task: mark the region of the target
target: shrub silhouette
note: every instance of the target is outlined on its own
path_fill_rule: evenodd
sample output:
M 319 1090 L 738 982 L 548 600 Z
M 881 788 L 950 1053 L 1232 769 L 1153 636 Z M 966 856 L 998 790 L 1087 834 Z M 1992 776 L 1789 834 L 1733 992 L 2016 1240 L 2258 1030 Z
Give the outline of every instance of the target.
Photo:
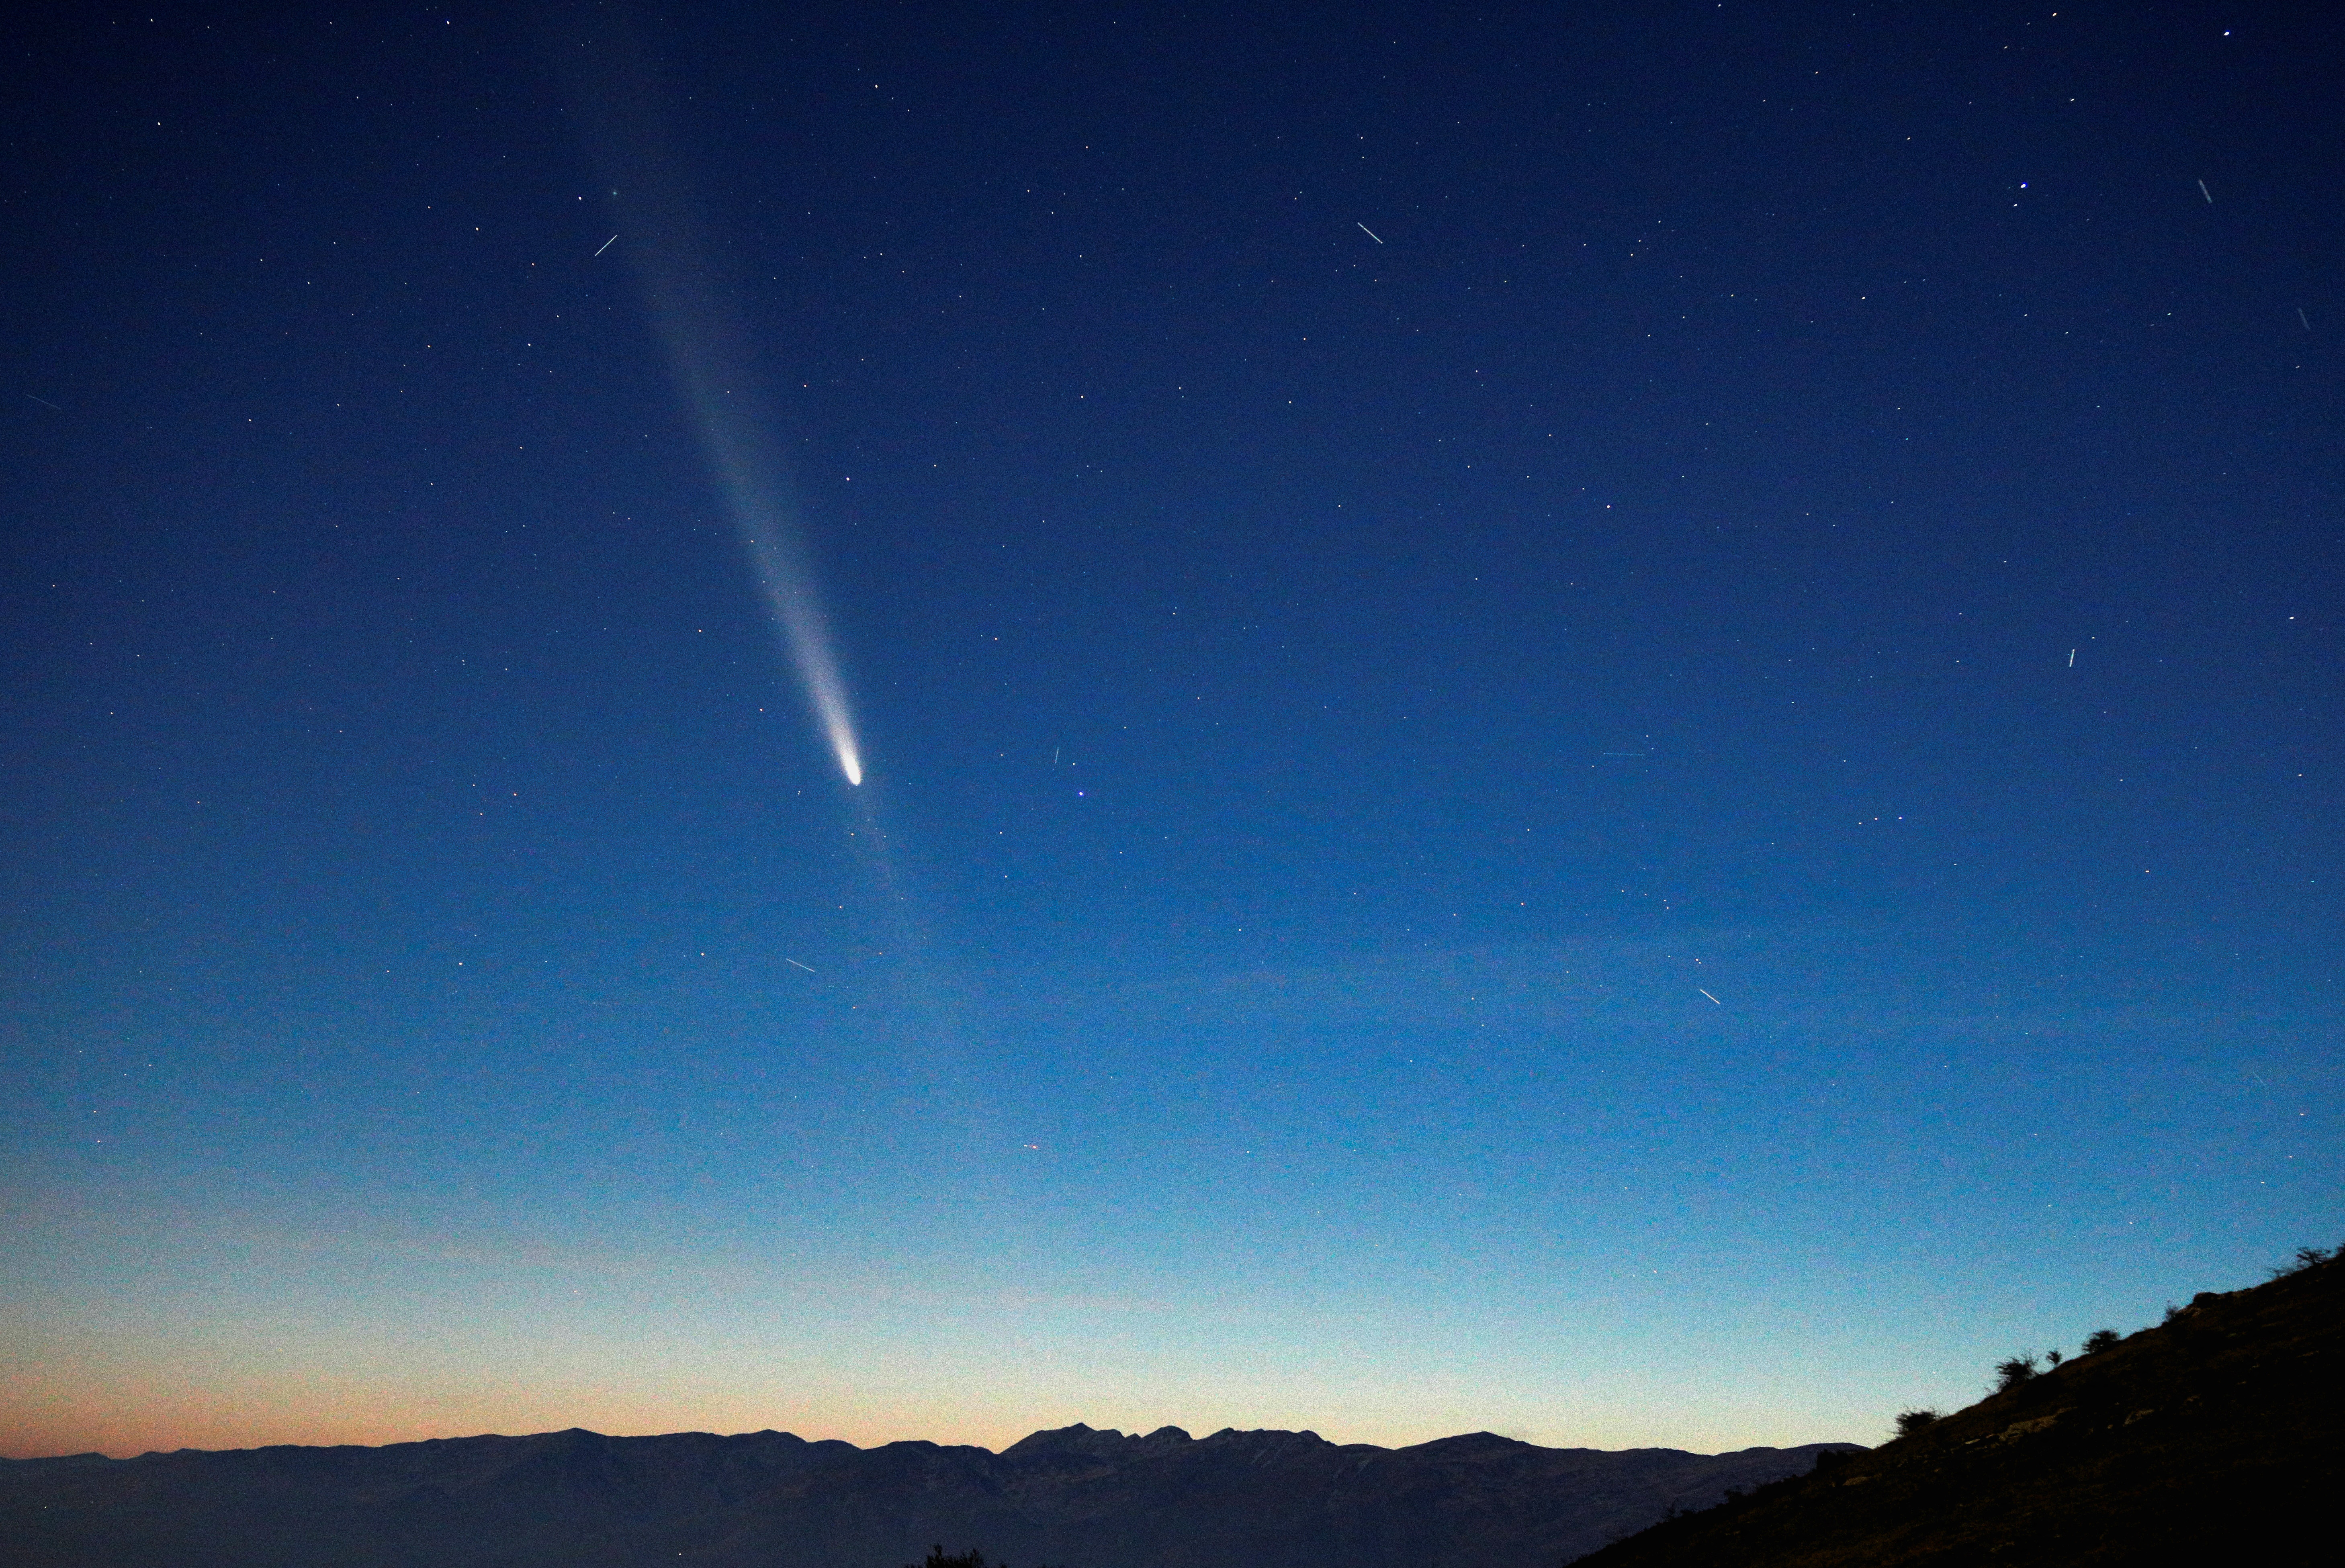
M 1996 1391 L 2004 1391 L 2015 1388 L 2035 1377 L 2038 1372 L 2037 1359 L 2032 1352 L 1997 1363 L 1995 1369 L 1999 1380 Z
M 2055 1348 L 2046 1351 L 2045 1358 L 2049 1367 L 2056 1368 L 2059 1366 L 2066 1358 L 2060 1351 Z
M 2296 1249 L 2292 1263 L 2268 1270 L 2269 1277 L 2276 1279 L 2286 1277 L 2322 1264 L 2345 1252 L 2345 1249 L 2335 1250 L 2308 1246 Z
M 2120 1337 L 2115 1330 L 2102 1329 L 2095 1331 L 2085 1339 L 2080 1353 L 2086 1355 L 2095 1354 L 2114 1347 L 2120 1342 Z
M 922 1564 L 905 1564 L 903 1568 L 1011 1568 L 1008 1563 L 990 1563 L 979 1548 L 972 1546 L 959 1553 L 949 1553 L 939 1544 L 934 1546 Z
M 1940 1418 L 1940 1412 L 1933 1409 L 1918 1408 L 1899 1412 L 1895 1418 L 1895 1433 L 1900 1439 L 1914 1436 L 1935 1423 Z
M 947 1554 L 940 1543 L 933 1546 L 923 1564 L 906 1564 L 903 1568 L 990 1568 L 987 1560 L 980 1550 L 973 1546 L 959 1554 Z M 990 1568 L 1010 1568 L 1007 1563 L 990 1565 Z

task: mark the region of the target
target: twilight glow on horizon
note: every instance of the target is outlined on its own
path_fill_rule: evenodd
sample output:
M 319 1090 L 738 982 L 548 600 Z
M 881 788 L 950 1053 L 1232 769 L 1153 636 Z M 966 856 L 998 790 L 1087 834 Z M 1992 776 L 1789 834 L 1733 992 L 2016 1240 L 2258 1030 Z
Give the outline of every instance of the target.
M 0 945 L 0 1456 L 411 1440 L 569 1427 L 1006 1444 L 1041 1427 L 1289 1428 L 1394 1446 L 1481 1429 L 1557 1446 L 1698 1450 L 1883 1439 L 1896 1410 L 1976 1398 L 1998 1359 L 2142 1323 L 2345 1233 L 2339 1108 L 2344 430 L 2338 18 L 1991 6 L 1957 15 L 1700 3 L 1647 8 L 1050 9 L 554 5 L 535 21 L 384 4 L 328 17 L 65 16 L 30 33 L 14 70 L 5 554 L 7 899 Z

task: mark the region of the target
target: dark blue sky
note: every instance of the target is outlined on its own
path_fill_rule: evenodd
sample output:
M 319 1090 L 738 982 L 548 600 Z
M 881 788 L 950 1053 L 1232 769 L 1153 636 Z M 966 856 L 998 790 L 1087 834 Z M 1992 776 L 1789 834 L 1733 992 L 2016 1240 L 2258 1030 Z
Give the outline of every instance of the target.
M 1477 1427 L 1590 1446 L 1876 1441 L 1903 1404 L 1968 1399 L 1994 1358 L 2121 1326 L 2338 1233 L 2340 142 L 2337 17 L 2311 9 L 1685 5 L 1596 9 L 686 6 L 511 17 L 444 5 L 58 15 L 17 35 L 6 104 L 5 1042 L 7 1346 L 41 1372 L 0 1405 L 0 1452 L 401 1438 L 571 1425 L 999 1442 L 1047 1423 L 1313 1426 L 1339 1440 L 1411 1441 Z M 711 421 L 770 446 L 747 491 L 787 527 L 844 678 L 866 782 L 847 785 L 764 599 Z M 650 292 L 667 286 L 693 319 L 664 340 Z

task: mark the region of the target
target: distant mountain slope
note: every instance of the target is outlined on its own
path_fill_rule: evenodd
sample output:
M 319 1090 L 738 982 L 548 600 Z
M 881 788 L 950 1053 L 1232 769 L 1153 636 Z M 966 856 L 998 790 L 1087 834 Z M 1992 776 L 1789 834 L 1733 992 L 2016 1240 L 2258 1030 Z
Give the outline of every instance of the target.
M 1863 1568 L 2195 1563 L 2283 1565 L 2345 1560 L 2334 1521 L 2345 1479 L 2345 1261 L 2324 1261 L 2249 1290 L 2202 1294 L 2168 1321 L 1998 1393 L 1907 1437 L 1731 1504 L 1667 1522 L 1580 1560 L 1579 1568 Z
M 1667 1450 L 1551 1450 L 1479 1433 L 1397 1450 L 1330 1443 L 1309 1432 L 1226 1431 L 1200 1441 L 1170 1427 L 1142 1438 L 1077 1426 L 1032 1435 L 1002 1452 L 907 1442 L 872 1450 L 773 1433 L 613 1439 L 581 1431 L 361 1448 L 301 1448 L 0 1462 L 0 1537 L 8 1568 L 540 1568 L 661 1563 L 712 1568 L 899 1568 L 936 1544 L 980 1546 L 993 1560 L 1090 1568 L 1485 1568 L 1502 1563 L 1552 1563 L 1680 1510 L 1811 1468 L 1826 1445 L 1704 1456 Z

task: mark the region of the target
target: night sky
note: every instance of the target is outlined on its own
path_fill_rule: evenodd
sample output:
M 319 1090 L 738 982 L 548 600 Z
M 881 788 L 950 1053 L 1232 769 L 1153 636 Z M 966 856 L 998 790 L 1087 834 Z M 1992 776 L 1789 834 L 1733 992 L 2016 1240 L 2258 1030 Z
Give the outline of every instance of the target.
M 7 42 L 0 882 L 0 1454 L 367 1441 L 573 1427 L 1003 1443 L 1043 1425 L 1287 1427 L 1387 1444 L 1484 1429 L 1566 1447 L 1880 1442 L 1899 1408 L 1974 1399 L 2001 1356 L 2076 1342 L 2345 1236 L 2340 1117 L 2340 483 L 2345 23 L 2331 7 L 736 5 L 59 8 Z

